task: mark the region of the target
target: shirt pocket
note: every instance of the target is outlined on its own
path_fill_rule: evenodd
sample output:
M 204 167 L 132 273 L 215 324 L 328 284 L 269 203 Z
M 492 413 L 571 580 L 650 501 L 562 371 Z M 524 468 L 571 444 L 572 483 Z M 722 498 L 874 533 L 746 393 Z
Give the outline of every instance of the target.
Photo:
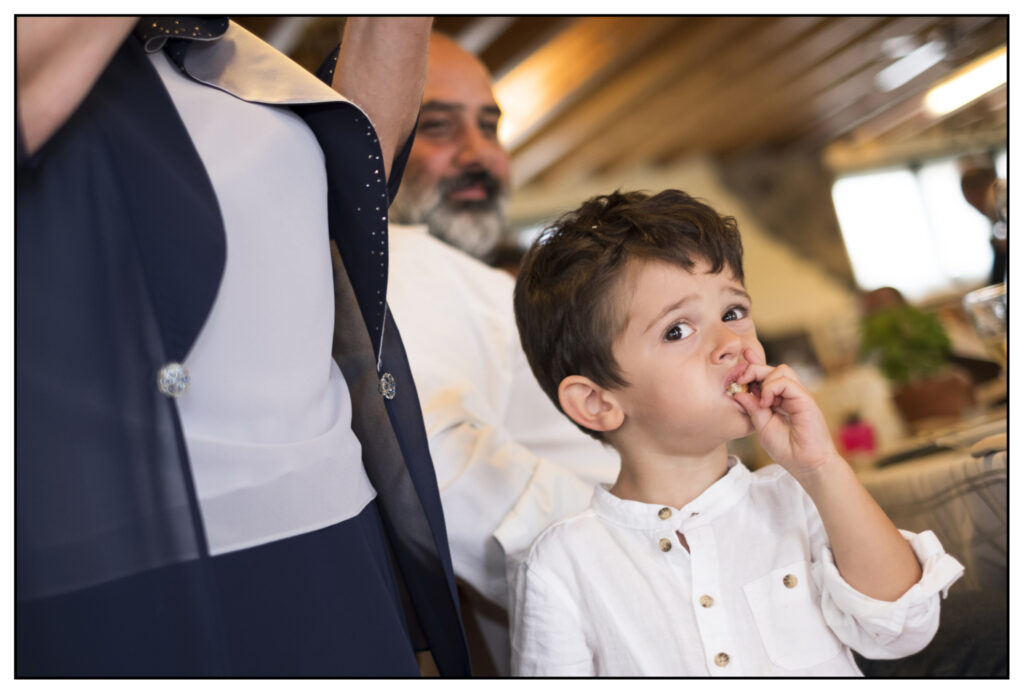
M 768 657 L 774 664 L 786 669 L 805 669 L 826 661 L 838 654 L 843 646 L 825 622 L 820 603 L 820 594 L 810 577 L 810 566 L 806 560 L 800 560 L 746 584 L 743 589 Z

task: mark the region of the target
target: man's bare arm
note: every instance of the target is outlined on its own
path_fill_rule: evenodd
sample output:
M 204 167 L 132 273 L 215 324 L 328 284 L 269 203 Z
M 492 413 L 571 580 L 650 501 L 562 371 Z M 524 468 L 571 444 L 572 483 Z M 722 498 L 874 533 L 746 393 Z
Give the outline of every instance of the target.
M 29 154 L 36 152 L 60 127 L 71 115 L 83 100 L 137 21 L 138 17 L 18 17 L 16 27 L 16 67 L 18 114 L 24 145 Z
M 398 150 L 412 131 L 419 108 L 426 77 L 427 51 L 432 17 L 350 17 L 346 22 L 341 48 L 332 86 L 364 110 L 376 128 L 384 157 L 385 174 L 390 174 L 390 166 Z

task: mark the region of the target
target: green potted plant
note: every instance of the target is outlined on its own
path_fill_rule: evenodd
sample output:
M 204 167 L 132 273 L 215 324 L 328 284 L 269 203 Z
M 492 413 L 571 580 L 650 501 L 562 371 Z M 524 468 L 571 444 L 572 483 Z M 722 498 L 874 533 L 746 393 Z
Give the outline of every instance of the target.
M 861 356 L 874 360 L 882 372 L 893 385 L 893 396 L 897 406 L 908 422 L 934 417 L 960 417 L 974 402 L 973 385 L 968 375 L 948 362 L 952 344 L 944 327 L 935 315 L 905 304 L 882 308 L 867 315 L 861 321 Z

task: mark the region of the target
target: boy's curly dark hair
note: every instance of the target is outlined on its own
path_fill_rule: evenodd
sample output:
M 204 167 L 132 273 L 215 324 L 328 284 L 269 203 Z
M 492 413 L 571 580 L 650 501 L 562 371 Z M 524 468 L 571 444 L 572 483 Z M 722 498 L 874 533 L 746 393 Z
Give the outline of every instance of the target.
M 734 217 L 720 216 L 713 208 L 681 191 L 668 189 L 653 196 L 642 192 L 617 192 L 585 201 L 581 207 L 562 216 L 536 240 L 524 258 L 516 284 L 514 300 L 515 313 L 522 346 L 541 387 L 560 410 L 557 387 L 566 376 L 579 374 L 608 389 L 628 385 L 613 357 L 612 344 L 626 323 L 624 301 L 618 300 L 622 278 L 631 260 L 658 260 L 671 263 L 692 271 L 697 261 L 705 260 L 715 274 L 728 267 L 739 282 L 743 283 L 742 244 Z M 602 434 L 580 426 L 582 430 L 600 441 Z

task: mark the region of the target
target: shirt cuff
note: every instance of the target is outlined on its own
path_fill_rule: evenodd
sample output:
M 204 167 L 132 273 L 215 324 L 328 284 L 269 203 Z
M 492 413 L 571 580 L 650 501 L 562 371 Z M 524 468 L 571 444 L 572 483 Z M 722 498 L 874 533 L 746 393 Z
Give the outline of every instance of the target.
M 901 535 L 907 540 L 922 568 L 922 578 L 895 601 L 883 601 L 868 596 L 854 589 L 840 575 L 830 547 L 823 547 L 817 568 L 823 592 L 839 611 L 857 620 L 878 638 L 883 640 L 886 633 L 893 639 L 902 632 L 908 612 L 915 606 L 925 603 L 939 592 L 945 598 L 950 587 L 964 572 L 963 565 L 945 552 L 938 539 L 931 530 L 918 534 L 900 530 Z

